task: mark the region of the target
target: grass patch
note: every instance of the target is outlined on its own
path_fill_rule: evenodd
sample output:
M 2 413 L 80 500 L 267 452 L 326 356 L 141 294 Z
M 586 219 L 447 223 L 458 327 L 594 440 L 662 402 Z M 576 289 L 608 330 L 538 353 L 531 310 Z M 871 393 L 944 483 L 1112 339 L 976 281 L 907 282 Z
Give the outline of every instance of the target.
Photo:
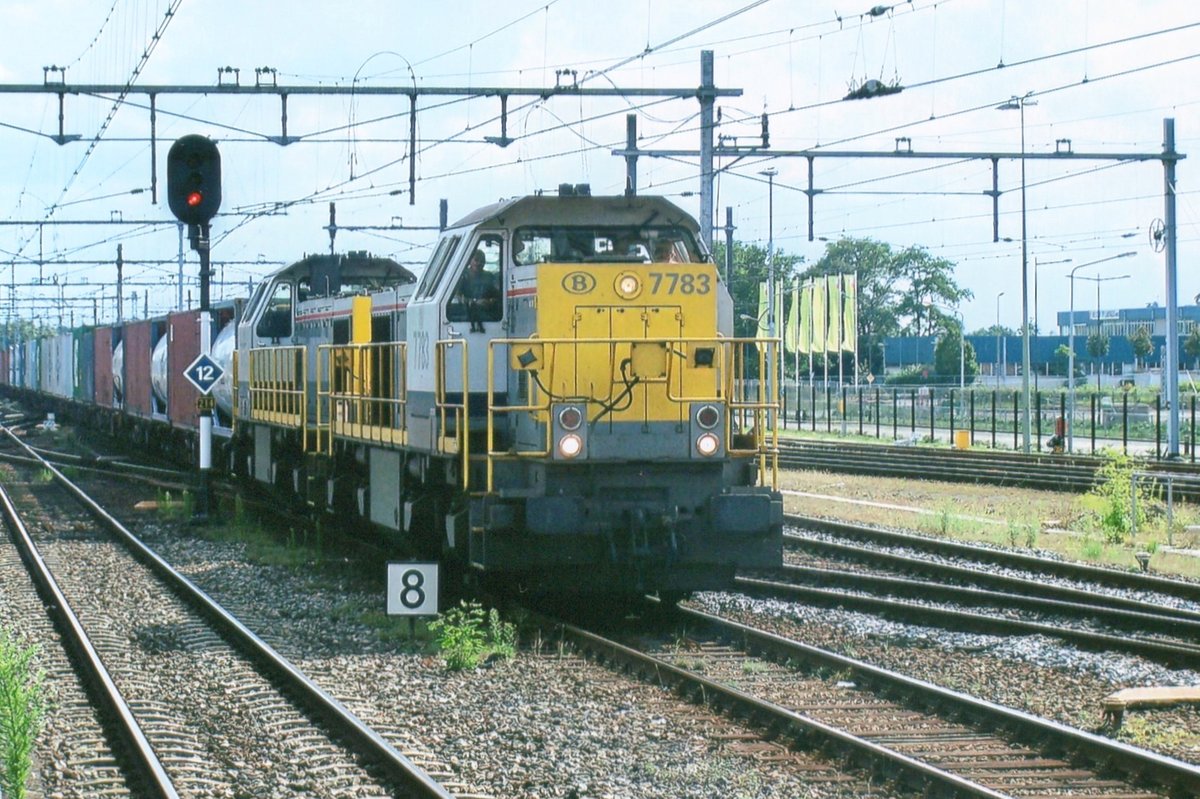
M 289 529 L 283 541 L 259 522 L 246 518 L 239 519 L 235 516 L 232 520 L 201 527 L 200 536 L 211 541 L 240 544 L 245 547 L 247 557 L 257 563 L 267 566 L 279 566 L 293 569 L 322 562 L 322 533 L 318 527 L 311 533 L 306 529 L 298 531 L 293 527 Z
M 1200 747 L 1200 736 L 1189 730 L 1154 722 L 1154 715 L 1127 714 L 1117 735 L 1119 740 L 1144 748 L 1159 751 L 1176 750 L 1182 747 Z
M 165 521 L 180 521 L 191 518 L 194 512 L 194 499 L 191 492 L 184 490 L 178 498 L 174 498 L 171 491 L 159 489 L 156 495 L 156 507 L 158 517 Z
M 933 516 L 924 514 L 915 518 L 915 526 L 917 530 L 942 538 L 960 538 L 978 540 L 986 537 L 986 525 L 976 519 L 969 518 L 959 513 L 959 508 L 953 503 L 945 502 L 940 504 Z
M 37 646 L 22 646 L 5 628 L 0 628 L 0 783 L 1 793 L 13 799 L 25 799 L 28 779 L 32 770 L 32 756 L 34 745 L 47 711 L 47 702 L 43 671 L 34 667 Z
M 938 537 L 945 528 L 947 537 L 968 542 L 982 542 L 1006 546 L 1030 546 L 1058 553 L 1067 558 L 1127 569 L 1138 568 L 1133 553 L 1138 550 L 1152 551 L 1151 572 L 1200 579 L 1200 558 L 1162 551 L 1167 539 L 1164 499 L 1152 492 L 1149 501 L 1139 503 L 1147 512 L 1145 522 L 1139 522 L 1137 534 L 1113 545 L 1095 526 L 1086 495 L 997 486 L 884 477 L 874 477 L 805 470 L 780 471 L 780 488 L 821 496 L 785 495 L 785 511 L 882 527 L 907 529 Z M 1175 501 L 1173 546 L 1180 548 L 1200 549 L 1200 533 L 1188 528 L 1200 523 L 1200 506 Z M 1062 528 L 1082 535 L 1047 534 L 1042 527 L 1049 521 L 1053 528 Z M 924 513 L 899 511 L 892 505 L 928 511 Z M 992 523 L 956 518 L 964 516 L 996 520 Z M 1129 482 L 1124 482 L 1124 496 L 1129 494 Z

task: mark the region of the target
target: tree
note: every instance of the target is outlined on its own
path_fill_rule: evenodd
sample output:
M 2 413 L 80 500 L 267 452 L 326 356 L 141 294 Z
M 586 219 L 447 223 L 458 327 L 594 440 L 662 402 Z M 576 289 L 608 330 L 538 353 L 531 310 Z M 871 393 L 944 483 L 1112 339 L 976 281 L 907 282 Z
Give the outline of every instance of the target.
M 1109 338 L 1106 334 L 1099 332 L 1088 334 L 1087 343 L 1087 350 L 1089 354 L 1097 363 L 1097 368 L 1096 372 L 1097 380 L 1097 388 L 1099 391 L 1100 385 L 1100 359 L 1108 354 L 1110 342 Z
M 974 348 L 968 341 L 960 351 L 960 331 L 957 325 L 948 325 L 936 343 L 934 351 L 934 368 L 936 373 L 947 382 L 957 383 L 960 375 L 960 356 L 963 375 L 967 384 L 973 383 L 979 369 Z
M 1139 326 L 1128 338 L 1135 357 L 1135 371 L 1137 367 L 1137 358 L 1143 359 L 1143 365 L 1146 365 L 1144 360 L 1153 350 L 1153 343 L 1148 328 L 1144 326 Z
M 732 297 L 734 316 L 734 333 L 736 337 L 752 338 L 758 334 L 759 296 L 759 287 L 768 277 L 767 249 L 758 245 L 735 241 L 733 249 L 733 268 L 728 280 L 728 289 Z M 781 285 L 789 288 L 795 283 L 799 265 L 805 261 L 802 256 L 777 251 L 774 257 L 775 279 Z M 777 308 L 775 314 L 777 335 L 782 335 L 787 304 L 790 300 L 790 291 L 784 291 L 784 307 Z M 719 271 L 723 277 L 725 273 L 725 245 L 719 242 L 713 253 Z M 790 360 L 785 358 L 785 369 Z
M 861 238 L 844 238 L 827 244 L 825 252 L 817 263 L 803 273 L 804 278 L 828 274 L 857 273 L 858 298 L 857 331 L 860 357 L 872 372 L 881 373 L 883 366 L 880 345 L 884 338 L 906 332 L 930 332 L 938 327 L 938 314 L 925 307 L 926 301 L 952 306 L 973 295 L 970 291 L 959 287 L 953 278 L 954 263 L 934 257 L 922 248 L 912 247 L 896 252 L 886 243 Z
M 733 249 L 733 269 L 728 281 L 728 289 L 732 297 L 735 320 L 735 335 L 739 337 L 752 337 L 757 334 L 757 319 L 759 312 L 759 287 L 768 277 L 767 249 L 758 245 L 735 241 Z M 782 286 L 789 287 L 794 284 L 799 266 L 804 262 L 803 257 L 776 250 L 774 260 L 775 278 Z M 724 243 L 717 243 L 714 254 L 718 270 L 724 276 L 725 248 Z M 782 332 L 783 322 L 786 318 L 783 307 L 776 310 L 777 332 Z M 785 306 L 791 294 L 785 291 Z M 743 314 L 753 319 L 743 319 Z
M 1183 347 L 1185 354 L 1192 358 L 1194 363 L 1200 360 L 1200 327 L 1193 327 L 1188 337 L 1184 342 Z
M 1070 360 L 1070 350 L 1066 344 L 1060 344 L 1053 353 L 1052 370 L 1055 375 L 1066 375 L 1069 368 Z
M 993 324 L 985 328 L 981 328 L 967 335 L 972 336 L 986 336 L 993 337 L 1002 336 L 1006 337 L 1019 335 L 1014 330 L 1006 326 L 998 326 Z

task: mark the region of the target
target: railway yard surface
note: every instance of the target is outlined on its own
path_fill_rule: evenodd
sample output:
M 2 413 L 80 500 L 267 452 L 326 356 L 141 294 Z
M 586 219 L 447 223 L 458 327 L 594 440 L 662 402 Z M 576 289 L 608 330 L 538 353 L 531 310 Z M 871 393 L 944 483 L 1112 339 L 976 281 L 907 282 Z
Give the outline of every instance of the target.
M 430 645 L 422 625 L 413 641 L 406 626 L 381 614 L 382 574 L 366 574 L 353 559 L 319 549 L 294 530 L 274 549 L 247 542 L 253 536 L 228 534 L 228 526 L 195 527 L 174 512 L 134 509 L 138 502 L 166 502 L 166 490 L 99 471 L 78 470 L 73 478 L 154 549 L 337 699 L 407 750 L 417 750 L 459 797 L 829 797 L 918 795 L 916 791 L 805 746 L 790 748 L 763 730 L 583 654 L 518 614 L 519 646 L 514 659 L 494 658 L 477 670 L 449 671 Z M 685 605 L 1009 707 L 1200 766 L 1200 706 L 1128 711 L 1116 732 L 1106 723 L 1101 702 L 1116 690 L 1141 685 L 1200 685 L 1200 661 L 1185 667 L 1131 654 L 1077 647 L 1049 635 L 1005 635 L 922 625 L 855 609 L 819 606 L 749 591 L 698 594 Z M 1136 569 L 1132 546 L 1086 547 L 1089 536 L 1071 528 L 1082 512 L 1079 495 L 802 471 L 781 473 L 787 514 L 845 520 L 1030 550 L 1043 548 Z M 188 796 L 343 796 L 298 768 L 280 768 L 272 759 L 305 757 L 304 748 L 270 740 L 272 729 L 247 715 L 242 733 L 220 750 L 227 762 L 220 780 L 191 786 Z M 38 744 L 30 797 L 88 797 L 88 768 L 80 746 L 79 689 L 52 678 L 52 711 Z M 32 588 L 14 557 L 0 556 L 0 600 L 6 627 L 41 646 L 45 667 L 53 676 L 57 636 L 44 617 L 27 609 Z M 657 648 L 660 657 L 684 667 L 699 667 L 715 680 L 744 681 L 779 668 L 741 664 L 732 677 L 718 664 L 705 666 L 688 629 L 679 629 Z M 166 653 L 184 674 L 201 672 L 212 644 L 174 640 L 168 627 L 148 625 L 135 634 L 139 644 Z M 1174 535 L 1178 553 L 1154 548 L 1150 571 L 1195 581 L 1200 562 L 1185 551 L 1197 547 L 1197 537 L 1184 526 Z M 18 504 L 35 505 L 37 475 L 0 462 L 0 476 Z M 184 708 L 208 701 L 201 681 L 178 679 L 161 703 Z M 115 590 L 126 583 L 118 564 L 99 558 L 87 562 L 93 584 Z M 1170 796 L 1162 787 L 1143 786 L 1101 795 Z M 67 437 L 49 437 L 27 428 L 26 439 L 56 449 Z M 854 690 L 853 678 L 832 673 L 816 675 L 839 689 Z M 789 547 L 784 562 L 803 566 L 813 558 Z M 1043 795 L 1034 790 L 1013 788 L 998 795 Z M 805 534 L 794 518 L 784 533 Z M 1200 602 L 1178 602 L 1200 613 Z

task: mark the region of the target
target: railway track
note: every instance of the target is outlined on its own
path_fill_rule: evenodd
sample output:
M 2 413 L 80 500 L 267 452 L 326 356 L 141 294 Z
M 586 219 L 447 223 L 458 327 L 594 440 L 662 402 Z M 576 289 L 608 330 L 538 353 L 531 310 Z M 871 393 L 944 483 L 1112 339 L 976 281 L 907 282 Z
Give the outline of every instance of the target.
M 941 552 L 943 542 L 852 525 L 807 520 L 803 527 L 821 529 L 825 535 L 790 533 L 785 536 L 786 547 L 799 555 L 803 565 L 786 565 L 775 574 L 739 577 L 743 591 L 824 606 L 856 609 L 903 621 L 973 632 L 1026 635 L 1037 634 L 1058 638 L 1086 648 L 1130 653 L 1176 667 L 1193 667 L 1200 662 L 1200 606 L 1162 593 L 1164 586 L 1187 596 L 1199 585 L 1090 567 L 1075 569 L 1075 564 L 1021 556 L 1022 573 L 996 573 L 994 560 L 1006 554 L 982 547 L 954 545 L 955 560 L 915 553 L 923 544 Z M 1061 576 L 1064 568 L 1074 577 L 1074 586 L 1047 578 L 1048 570 Z M 869 536 L 875 539 L 870 545 L 835 538 Z M 1143 596 L 1127 596 L 1131 580 Z M 1104 584 L 1106 579 L 1120 581 L 1120 590 Z
M 0 494 L 22 560 L 28 564 L 43 604 L 48 608 L 93 700 L 102 707 L 103 727 L 122 730 L 110 739 L 97 740 L 95 757 L 77 767 L 84 771 L 100 768 L 104 776 L 95 778 L 115 795 L 170 797 L 222 791 L 262 796 L 283 790 L 320 796 L 385 795 L 450 798 L 454 794 L 288 662 L 141 542 L 44 459 L 39 468 L 54 476 L 54 486 L 35 479 L 24 483 L 24 503 Z M 18 504 L 36 504 L 57 514 L 51 521 L 27 526 L 18 513 Z M 98 574 L 122 574 L 119 584 L 96 584 Z M 188 701 L 171 701 L 182 690 Z M 128 764 L 123 774 L 113 765 Z
M 1200 768 L 974 698 L 696 610 L 679 608 L 664 612 L 651 629 L 616 640 L 570 624 L 561 626 L 564 637 L 577 649 L 613 667 L 631 671 L 702 704 L 754 722 L 774 738 L 800 748 L 835 752 L 872 776 L 894 780 L 925 794 L 979 797 L 1077 795 L 1126 799 L 1200 794 Z M 684 634 L 663 632 L 683 629 Z
M 1097 589 L 1105 587 L 1127 591 L 1147 592 L 1155 603 L 1162 604 L 1158 595 L 1187 603 L 1200 603 L 1200 583 L 1173 579 L 1160 576 L 1038 556 L 1015 551 L 962 543 L 865 525 L 804 516 L 786 515 L 785 523 L 799 529 L 828 535 L 843 542 L 842 548 L 828 546 L 810 536 L 785 535 L 785 544 L 817 553 L 830 552 L 865 563 L 879 563 L 888 567 L 901 562 L 896 555 L 916 553 L 919 557 L 910 561 L 910 567 L 927 575 L 950 578 L 963 574 L 952 569 L 954 558 L 968 565 L 985 564 L 1075 582 L 1095 587 L 1071 591 L 1054 582 L 1045 582 L 1040 589 L 1030 586 L 1027 590 L 1040 590 L 1044 596 L 1067 600 L 1089 599 L 1094 603 L 1145 611 L 1145 603 L 1127 601 L 1119 595 L 1104 596 Z M 975 579 L 992 587 L 1009 585 L 999 573 L 992 577 L 976 569 L 967 573 Z M 952 560 L 944 565 L 932 560 L 932 556 Z M 880 552 L 884 549 L 899 550 L 886 558 Z M 1166 607 L 1158 607 L 1161 613 L 1172 612 Z M 1191 618 L 1191 613 L 1181 615 Z
M 1103 458 L 1076 455 L 1072 456 L 1041 453 L 1026 455 L 1019 453 L 912 446 L 876 445 L 845 442 L 830 442 L 782 438 L 780 442 L 780 467 L 817 470 L 864 475 L 926 479 L 950 482 L 968 482 L 1032 488 L 1041 490 L 1085 493 L 1097 484 L 1096 472 L 1105 462 Z M 1141 465 L 1144 470 L 1164 474 L 1180 475 L 1200 479 L 1200 466 L 1188 462 L 1150 460 Z M 1175 498 L 1200 502 L 1200 488 L 1181 484 L 1174 487 Z
M 1192 640 L 1179 640 L 1178 633 L 1185 627 L 1190 639 L 1200 630 L 1200 625 L 1143 614 L 1027 597 L 1016 594 L 946 586 L 933 582 L 909 580 L 836 570 L 785 567 L 778 581 L 740 577 L 737 585 L 748 594 L 780 597 L 813 605 L 861 610 L 895 620 L 977 633 L 1030 635 L 1037 634 L 1058 638 L 1085 648 L 1134 654 L 1175 667 L 1191 667 L 1200 661 L 1200 646 Z M 1100 620 L 1108 628 L 1138 630 L 1142 635 L 1123 634 L 1090 629 L 1079 621 Z M 1144 635 L 1148 628 L 1164 629 L 1161 638 Z M 898 599 L 896 595 L 921 599 L 915 602 Z M 979 607 L 980 611 L 964 610 L 961 606 Z M 1074 620 L 1074 625 L 1062 623 L 1063 618 Z M 1016 613 L 1013 608 L 1022 608 L 1027 614 Z

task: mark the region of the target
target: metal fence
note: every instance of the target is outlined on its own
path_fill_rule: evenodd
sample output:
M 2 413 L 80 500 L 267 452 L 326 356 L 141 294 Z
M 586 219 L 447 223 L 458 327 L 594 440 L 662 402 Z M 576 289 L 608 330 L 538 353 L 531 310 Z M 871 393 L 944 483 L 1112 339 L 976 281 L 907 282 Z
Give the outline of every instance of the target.
M 895 440 L 908 439 L 956 440 L 956 433 L 962 431 L 972 445 L 1021 449 L 1023 409 L 1020 389 L 959 388 L 955 386 L 855 386 L 821 381 L 790 383 L 784 389 L 783 412 L 786 428 Z M 1126 453 L 1163 458 L 1166 454 L 1167 403 L 1161 394 L 1143 389 L 1133 391 L 1087 392 L 1077 389 L 1073 419 L 1074 453 L 1085 453 L 1115 447 Z M 1068 413 L 1068 394 L 1062 389 L 1033 391 L 1030 409 L 1031 447 L 1042 452 L 1054 449 L 1056 433 L 1064 432 Z M 1180 454 L 1195 462 L 1197 393 L 1180 395 Z

